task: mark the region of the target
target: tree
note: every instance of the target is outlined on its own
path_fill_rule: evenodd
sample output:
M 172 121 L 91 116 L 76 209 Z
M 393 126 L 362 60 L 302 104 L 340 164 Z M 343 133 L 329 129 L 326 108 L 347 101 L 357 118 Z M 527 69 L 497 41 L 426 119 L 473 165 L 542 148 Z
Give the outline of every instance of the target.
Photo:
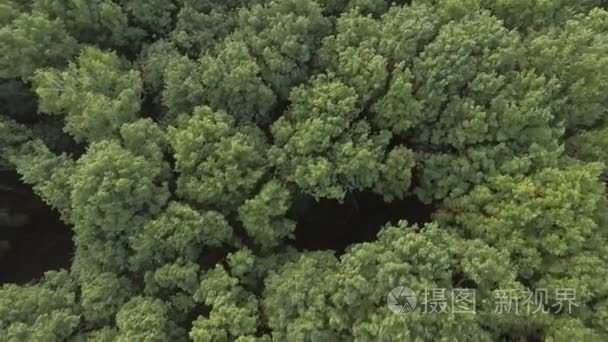
M 564 130 L 553 114 L 556 92 L 556 81 L 539 76 L 530 70 L 518 71 L 518 64 L 522 51 L 519 38 L 514 32 L 506 30 L 497 19 L 484 12 L 469 18 L 451 22 L 443 26 L 437 36 L 416 59 L 413 66 L 415 95 L 422 105 L 422 112 L 425 119 L 417 128 L 414 138 L 424 152 L 418 153 L 423 163 L 418 195 L 427 199 L 457 196 L 468 192 L 471 186 L 483 182 L 483 178 L 494 173 L 527 173 L 534 167 L 550 166 L 555 163 L 561 152 L 558 140 Z
M 213 211 L 202 213 L 183 203 L 171 202 L 158 218 L 147 222 L 139 233 L 132 236 L 129 243 L 134 251 L 130 259 L 134 269 L 144 269 L 154 266 L 158 267 L 181 258 L 191 261 L 197 261 L 200 255 L 206 247 L 216 247 L 228 242 L 232 237 L 232 229 L 226 220 L 220 213 Z
M 22 287 L 10 284 L 0 287 L 0 318 L 0 331 L 7 341 L 42 340 L 62 342 L 75 332 L 80 320 L 80 315 L 76 292 L 77 286 L 72 278 L 63 270 L 62 272 L 50 272 L 46 273 L 43 280 L 38 284 L 27 285 Z
M 0 152 L 2 157 L 0 161 L 14 167 L 21 176 L 25 183 L 33 185 L 33 189 L 43 198 L 45 202 L 62 213 L 64 219 L 68 219 L 70 210 L 69 195 L 65 190 L 69 182 L 69 177 L 74 167 L 74 163 L 67 154 L 57 155 L 50 151 L 41 139 L 35 137 L 34 132 L 27 127 L 10 120 L 2 119 L 0 123 L 0 132 L 3 137 Z
M 306 193 L 318 198 L 330 198 L 342 200 L 348 190 L 372 188 L 384 181 L 381 177 L 391 175 L 383 172 L 385 155 L 391 136 L 390 132 L 384 131 L 374 134 L 366 121 L 357 119 L 360 111 L 357 107 L 357 96 L 355 90 L 334 79 L 330 76 L 316 77 L 310 86 L 300 86 L 293 91 L 290 97 L 292 105 L 288 114 L 278 119 L 273 125 L 272 129 L 275 143 L 269 153 L 272 163 L 276 165 L 282 177 L 288 182 L 293 182 Z M 409 178 L 392 179 L 399 187 L 394 190 L 399 197 L 403 197 L 409 187 Z M 391 158 L 391 164 L 394 160 L 400 166 L 412 166 L 410 160 L 397 161 Z
M 170 35 L 172 41 L 186 54 L 191 57 L 196 58 L 201 54 L 211 49 L 234 29 L 236 25 L 236 17 L 235 10 L 229 6 L 215 5 L 209 1 L 179 0 L 184 3 L 177 15 L 176 23 L 174 28 Z
M 122 6 L 127 15 L 131 15 L 135 20 L 138 26 L 146 30 L 146 32 L 153 32 L 154 35 L 166 33 L 171 27 L 173 23 L 173 17 L 177 8 L 174 0 L 165 1 L 157 0 L 152 1 L 134 0 L 118 0 L 117 2 Z
M 0 48 L 3 52 L 0 62 L 0 79 L 8 79 L 19 78 L 27 82 L 37 68 L 63 66 L 78 51 L 77 42 L 67 32 L 62 21 L 58 20 L 50 20 L 39 15 L 32 15 L 14 12 L 12 21 L 8 15 L 3 21 L 7 21 L 0 29 Z
M 570 137 L 566 142 L 566 153 L 575 159 L 587 162 L 600 162 L 608 166 L 608 152 L 606 148 L 608 141 L 608 128 L 600 128 L 598 129 L 583 131 L 579 134 Z
M 66 264 L 23 284 L 0 284 L 0 334 L 8 341 L 328 341 L 608 341 L 607 229 L 606 162 L 607 13 L 599 0 L 547 1 L 499 0 L 330 0 L 153 0 L 0 0 L 0 168 L 17 173 L 32 202 L 42 200 L 58 214 L 75 247 L 65 251 Z M 11 250 L 3 252 L 0 268 L 44 242 L 45 217 L 20 226 Z M 37 215 L 23 208 L 16 212 L 16 194 L 3 180 L 0 207 L 0 230 L 11 229 L 25 216 Z M 418 301 L 406 315 L 394 313 L 393 299 L 404 286 L 410 288 Z
M 157 299 L 141 297 L 135 297 L 123 306 L 117 316 L 118 335 L 116 341 L 131 341 L 135 340 L 148 342 L 163 341 L 174 338 L 176 334 L 175 327 L 170 325 L 167 316 L 167 310 L 162 302 Z
M 254 189 L 257 183 L 265 173 L 265 139 L 263 133 L 256 128 L 251 126 L 237 127 L 233 118 L 223 111 L 214 111 L 208 107 L 196 107 L 190 118 L 185 118 L 178 126 L 171 129 L 169 133 L 171 145 L 175 152 L 176 164 L 176 169 L 180 174 L 177 180 L 178 193 L 185 198 L 201 204 L 225 210 L 243 202 Z
M 92 145 L 85 155 L 79 159 L 69 181 L 71 192 L 70 200 L 72 209 L 70 218 L 75 233 L 76 255 L 72 271 L 77 275 L 83 290 L 83 303 L 88 318 L 91 322 L 106 323 L 114 316 L 122 304 L 127 301 L 133 290 L 128 271 L 128 260 L 130 253 L 128 232 L 138 232 L 145 223 L 160 213 L 168 197 L 166 180 L 167 168 L 161 161 L 153 159 L 145 154 L 127 150 L 117 140 L 112 141 L 102 141 Z M 129 146 L 129 138 L 128 134 L 125 145 Z
M 544 169 L 528 177 L 497 176 L 484 186 L 478 186 L 465 196 L 446 202 L 445 208 L 437 213 L 437 220 L 455 228 L 465 236 L 483 240 L 489 245 L 508 255 L 520 281 L 531 288 L 549 289 L 549 302 L 556 303 L 555 289 L 568 288 L 576 292 L 578 302 L 589 303 L 603 300 L 606 296 L 608 289 L 597 275 L 603 269 L 606 232 L 606 220 L 603 212 L 606 204 L 605 189 L 599 178 L 602 171 L 602 164 L 579 164 L 561 170 L 553 168 Z M 591 313 L 582 308 L 573 315 L 585 323 Z M 561 330 L 556 326 L 551 326 L 548 331 Z M 570 266 L 564 267 L 565 262 Z
M 389 341 L 442 338 L 466 341 L 470 339 L 491 340 L 489 335 L 483 331 L 473 315 L 449 315 L 442 319 L 432 319 L 419 312 L 413 312 L 403 316 L 396 315 L 380 304 L 393 287 L 405 284 L 419 292 L 426 288 L 451 286 L 452 269 L 456 260 L 454 251 L 458 246 L 458 242 L 444 230 L 433 225 L 424 227 L 419 233 L 416 227 L 409 227 L 405 221 L 396 226 L 386 227 L 375 242 L 354 246 L 339 261 L 328 252 L 316 252 L 302 255 L 296 261 L 287 263 L 275 274 L 270 275 L 267 280 L 264 306 L 268 319 L 268 324 L 279 338 L 289 340 L 345 340 L 356 339 L 367 340 L 380 336 Z
M 240 122 L 267 124 L 270 120 L 270 111 L 275 103 L 275 95 L 259 76 L 260 68 L 244 43 L 229 38 L 217 48 L 215 53 L 203 55 L 196 63 L 185 58 L 179 59 L 167 65 L 165 78 L 167 82 L 164 94 L 164 103 L 172 113 L 179 114 L 192 111 L 197 106 L 205 105 L 217 110 L 223 110 Z
M 104 52 L 94 48 L 85 48 L 78 58 L 77 64 L 71 64 L 65 72 L 55 69 L 37 71 L 34 80 L 36 92 L 40 98 L 39 111 L 50 114 L 66 114 L 66 129 L 77 141 L 91 141 L 111 137 L 116 134 L 122 124 L 134 121 L 137 117 L 140 107 L 140 99 L 142 86 L 139 72 L 134 70 L 128 70 L 128 65 L 115 54 Z
M 97 44 L 104 47 L 125 46 L 132 42 L 131 38 L 136 38 L 141 35 L 141 32 L 129 26 L 128 17 L 124 9 L 117 3 L 111 0 L 88 1 L 76 0 L 61 1 L 53 0 L 35 0 L 32 5 L 34 13 L 39 13 L 51 20 L 59 20 L 65 24 L 68 32 L 80 42 L 91 44 Z
M 195 341 L 236 339 L 236 337 L 253 336 L 257 329 L 257 313 L 258 303 L 254 296 L 243 289 L 235 278 L 230 276 L 219 264 L 215 269 L 208 271 L 201 281 L 199 289 L 195 295 L 194 299 L 211 307 L 210 317 L 199 316 L 190 332 L 190 337 Z
M 173 42 L 165 40 L 159 40 L 143 48 L 140 58 L 140 62 L 142 73 L 142 80 L 147 93 L 152 96 L 157 96 L 164 90 L 164 74 L 168 64 L 173 60 L 179 56 L 179 51 Z
M 608 50 L 608 42 L 602 33 L 608 25 L 608 12 L 599 9 L 595 9 L 585 16 L 581 15 L 576 16 L 566 22 L 563 28 L 554 28 L 545 34 L 534 38 L 530 42 L 527 54 L 530 58 L 530 65 L 548 77 L 554 77 L 560 80 L 559 96 L 563 99 L 556 111 L 556 116 L 560 119 L 565 121 L 568 128 L 589 127 L 598 121 L 604 121 L 606 96 L 602 89 L 607 80 L 605 71 L 608 67 L 608 61 L 605 57 L 604 51 Z M 549 59 L 557 61 L 554 63 L 546 63 Z
M 549 2 L 536 0 L 531 1 L 513 0 L 453 0 L 442 2 L 434 0 L 426 0 L 425 2 L 437 5 L 439 14 L 440 12 L 445 20 L 462 17 L 480 10 L 486 10 L 491 11 L 493 15 L 502 20 L 507 28 L 519 30 L 524 34 L 534 35 L 539 31 L 551 26 L 558 26 L 579 13 L 584 13 L 599 5 L 600 1 L 594 0 L 559 1 L 553 1 Z
M 260 65 L 262 77 L 281 98 L 286 98 L 291 87 L 305 81 L 315 51 L 318 47 L 321 39 L 328 31 L 330 24 L 328 19 L 323 16 L 321 7 L 314 1 L 279 0 L 270 2 L 264 5 L 255 5 L 248 9 L 244 9 L 239 12 L 239 20 L 240 28 L 237 32 L 237 36 L 247 44 Z
M 239 209 L 239 217 L 242 222 L 247 232 L 253 239 L 257 243 L 265 247 L 274 247 L 283 237 L 293 237 L 293 232 L 295 228 L 295 222 L 285 217 L 290 203 L 290 192 L 286 187 L 276 180 L 272 180 L 263 186 L 262 190 L 253 198 L 246 201 Z

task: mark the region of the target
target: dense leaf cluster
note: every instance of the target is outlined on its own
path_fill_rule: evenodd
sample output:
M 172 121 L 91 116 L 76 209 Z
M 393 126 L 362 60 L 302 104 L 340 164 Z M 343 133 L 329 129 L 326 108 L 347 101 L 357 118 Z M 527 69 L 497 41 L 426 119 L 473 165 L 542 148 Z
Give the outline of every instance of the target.
M 51 271 L 27 285 L 5 284 L 0 289 L 0 339 L 11 341 L 359 341 L 608 341 L 608 203 L 604 183 L 608 158 L 608 14 L 599 0 L 546 1 L 512 0 L 385 1 L 381 0 L 0 0 L 0 164 L 16 171 L 72 230 L 76 249 L 69 269 Z M 308 229 L 298 219 L 309 214 L 317 201 L 334 201 L 342 204 L 362 193 L 375 194 L 387 203 L 413 197 L 436 208 L 428 224 L 407 223 L 409 207 L 402 207 L 402 221 L 384 222 L 375 240 L 351 244 L 345 251 L 299 249 L 295 232 Z M 476 292 L 475 314 L 392 313 L 386 305 L 386 293 L 402 284 L 415 290 L 468 288 Z M 533 313 L 497 313 L 491 301 L 503 290 L 531 291 L 548 289 L 546 309 Z M 560 300 L 554 290 L 575 289 L 577 306 L 569 313 L 551 310 Z

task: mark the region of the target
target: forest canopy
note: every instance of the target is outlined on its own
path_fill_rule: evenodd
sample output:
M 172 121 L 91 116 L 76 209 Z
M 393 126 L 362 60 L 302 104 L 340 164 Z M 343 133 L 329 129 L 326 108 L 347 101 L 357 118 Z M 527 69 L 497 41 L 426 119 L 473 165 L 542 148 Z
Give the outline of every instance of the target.
M 16 174 L 37 199 L 57 214 L 74 247 L 62 249 L 68 261 L 22 281 L 3 280 L 0 289 L 0 339 L 11 342 L 320 341 L 608 341 L 608 205 L 606 189 L 608 152 L 608 12 L 601 0 L 392 0 L 0 0 L 0 265 L 14 263 L 10 250 L 44 248 L 34 263 L 50 256 L 48 235 L 52 224 L 36 217 L 40 213 L 24 204 L 22 190 L 7 174 Z M 415 291 L 419 307 L 397 315 L 387 304 L 387 296 L 402 285 Z M 475 295 L 469 312 L 456 312 L 447 307 L 464 289 Z M 531 301 L 535 310 L 505 310 Z

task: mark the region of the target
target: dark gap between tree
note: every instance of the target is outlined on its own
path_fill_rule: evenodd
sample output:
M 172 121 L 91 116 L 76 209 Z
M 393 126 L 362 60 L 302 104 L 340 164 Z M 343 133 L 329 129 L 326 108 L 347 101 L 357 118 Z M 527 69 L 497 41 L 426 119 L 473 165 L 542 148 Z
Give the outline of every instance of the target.
M 296 200 L 290 214 L 291 218 L 297 221 L 294 244 L 298 249 L 313 250 L 334 250 L 338 254 L 342 254 L 350 244 L 374 241 L 382 227 L 389 222 L 395 224 L 401 220 L 405 220 L 410 224 L 417 224 L 421 225 L 431 220 L 431 215 L 435 209 L 432 205 L 426 205 L 413 196 L 400 200 L 396 200 L 390 203 L 385 202 L 381 196 L 368 192 L 353 193 L 341 203 L 335 200 L 322 199 L 317 202 L 310 197 L 302 196 Z
M 9 283 L 24 284 L 39 279 L 46 271 L 70 268 L 74 249 L 72 237 L 72 230 L 60 220 L 59 214 L 47 205 L 32 191 L 30 187 L 22 183 L 15 172 L 3 170 L 0 174 L 0 211 L 9 212 L 0 221 L 0 284 Z

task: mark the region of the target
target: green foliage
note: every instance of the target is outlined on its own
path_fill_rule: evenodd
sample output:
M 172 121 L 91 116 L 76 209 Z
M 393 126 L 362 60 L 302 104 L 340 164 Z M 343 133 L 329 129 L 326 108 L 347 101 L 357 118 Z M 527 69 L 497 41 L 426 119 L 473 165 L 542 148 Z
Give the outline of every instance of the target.
M 170 315 L 175 320 L 185 318 L 190 311 L 194 308 L 195 304 L 192 299 L 192 296 L 196 291 L 199 284 L 199 266 L 195 262 L 178 260 L 177 262 L 164 265 L 153 272 L 152 271 L 146 272 L 144 279 L 145 283 L 145 293 L 155 297 L 166 298 Z
M 77 52 L 77 42 L 67 33 L 63 23 L 59 20 L 50 20 L 39 15 L 31 15 L 23 13 L 18 15 L 14 13 L 15 18 L 9 22 L 9 17 L 2 20 L 7 22 L 0 27 L 0 49 L 3 53 L 0 58 L 0 79 L 20 78 L 27 82 L 37 68 L 60 66 L 67 64 L 68 59 Z M 0 13 L 4 13 L 1 9 Z
M 164 68 L 162 76 L 156 75 L 153 82 L 160 85 L 164 80 L 165 86 L 162 92 L 162 103 L 166 106 L 169 113 L 174 115 L 168 119 L 173 121 L 175 114 L 182 114 L 190 112 L 195 108 L 197 103 L 203 101 L 200 97 L 203 88 L 198 79 L 197 74 L 197 62 L 185 56 L 177 56 L 161 63 L 164 63 L 157 68 Z
M 443 26 L 437 36 L 416 59 L 413 66 L 415 95 L 422 106 L 424 122 L 415 132 L 415 138 L 421 147 L 420 157 L 423 162 L 419 195 L 426 199 L 457 196 L 469 191 L 471 184 L 478 184 L 494 173 L 526 173 L 535 168 L 552 165 L 562 152 L 558 140 L 563 131 L 560 123 L 555 120 L 553 113 L 557 92 L 555 79 L 549 80 L 526 70 L 519 71 L 518 60 L 523 52 L 518 37 L 514 32 L 506 30 L 498 20 L 484 12 L 466 20 L 453 21 Z
M 164 40 L 158 40 L 142 49 L 141 60 L 142 77 L 143 83 L 147 90 L 154 96 L 163 90 L 165 69 L 170 62 L 180 55 L 173 42 Z
M 3 166 L 8 163 L 8 159 L 15 149 L 17 149 L 23 144 L 32 138 L 32 132 L 26 127 L 17 123 L 13 120 L 3 117 L 0 120 L 0 150 L 2 158 L 0 160 Z
M 385 202 L 390 202 L 395 199 L 400 199 L 405 197 L 409 190 L 413 176 L 412 172 L 416 164 L 414 152 L 402 146 L 398 146 L 389 152 L 384 162 L 380 167 L 380 180 L 375 186 L 373 191 L 383 196 Z
M 72 220 L 78 228 L 105 231 L 113 238 L 125 231 L 139 226 L 161 211 L 162 206 L 166 203 L 168 195 L 167 184 L 162 180 L 165 176 L 165 168 L 151 160 L 127 150 L 115 141 L 104 141 L 93 144 L 84 156 L 78 160 L 76 170 L 69 180 L 72 186 L 71 199 L 73 207 L 73 215 Z
M 391 137 L 390 133 L 384 130 L 374 135 L 367 121 L 357 119 L 360 111 L 357 107 L 357 96 L 353 89 L 329 77 L 320 77 L 313 80 L 311 86 L 300 86 L 293 91 L 290 97 L 292 104 L 289 112 L 274 123 L 272 128 L 275 144 L 269 152 L 271 161 L 276 165 L 286 181 L 295 183 L 303 191 L 317 198 L 331 198 L 342 200 L 346 192 L 356 189 L 372 188 L 380 181 L 382 164 L 385 152 Z
M 86 341 L 101 342 L 111 342 L 115 340 L 117 335 L 117 333 L 115 329 L 104 327 L 104 328 L 97 330 L 93 331 L 86 335 L 86 340 L 84 336 L 81 337 Z M 77 339 L 74 340 L 78 341 Z
M 374 113 L 373 122 L 378 128 L 390 130 L 396 134 L 401 134 L 405 133 L 412 128 L 417 126 L 423 120 L 422 104 L 414 97 L 412 80 L 413 76 L 410 70 L 404 67 L 402 63 L 393 71 L 391 80 L 387 90 L 383 97 L 378 100 L 371 109 Z
M 117 277 L 113 272 L 106 272 L 95 276 L 91 276 L 90 279 L 83 277 L 81 279 L 81 292 L 82 297 L 81 302 L 83 309 L 85 318 L 91 322 L 102 323 L 106 324 L 112 322 L 114 316 L 123 304 L 128 300 L 132 293 L 128 279 L 121 277 Z
M 117 2 L 122 5 L 125 12 L 133 17 L 138 26 L 143 28 L 148 32 L 152 32 L 155 34 L 162 34 L 168 31 L 171 27 L 173 21 L 172 17 L 177 7 L 174 0 L 118 0 Z
M 170 35 L 172 41 L 185 53 L 193 57 L 197 57 L 202 52 L 209 50 L 225 37 L 234 29 L 236 22 L 236 17 L 229 8 L 212 4 L 208 1 L 181 0 L 185 3 L 177 15 L 176 23 L 174 28 Z
M 40 98 L 39 111 L 50 114 L 66 114 L 66 120 L 65 130 L 80 141 L 84 140 L 91 141 L 113 136 L 122 124 L 135 120 L 140 109 L 141 81 L 139 72 L 134 70 L 128 70 L 128 65 L 115 54 L 105 52 L 92 48 L 86 48 L 79 56 L 76 64 L 71 64 L 67 70 L 63 71 L 52 69 L 37 72 L 34 79 L 36 92 Z
M 33 12 L 38 13 L 52 20 L 57 20 L 63 22 L 71 36 L 75 37 L 80 42 L 92 44 L 98 44 L 101 46 L 123 46 L 129 44 L 131 39 L 138 35 L 138 31 L 129 26 L 127 14 L 120 5 L 111 0 L 99 0 L 95 1 L 77 0 L 33 0 Z
M 236 127 L 234 119 L 223 111 L 214 111 L 207 107 L 197 107 L 190 118 L 184 119 L 177 127 L 170 129 L 170 141 L 175 152 L 176 170 L 180 173 L 177 179 L 177 192 L 186 199 L 205 205 L 226 209 L 232 208 L 245 200 L 252 191 L 265 172 L 265 140 L 262 132 L 252 126 Z
M 600 0 L 420 0 L 416 1 L 350 0 L 94 0 L 0 0 L 0 166 L 16 173 L 55 211 L 72 234 L 75 248 L 65 271 L 53 271 L 25 285 L 5 284 L 0 287 L 0 341 L 243 341 L 608 341 L 608 199 L 606 195 L 608 46 L 605 36 L 608 16 Z M 449 304 L 461 289 L 475 290 L 474 313 L 424 313 L 425 291 L 442 288 Z M 532 292 L 549 290 L 538 312 L 496 312 L 495 301 L 504 291 L 515 291 L 508 303 L 520 306 Z M 387 294 L 398 285 L 414 289 L 420 306 L 406 315 L 396 315 L 387 306 Z M 17 193 L 3 183 L 0 230 L 22 223 L 14 213 L 39 214 L 27 207 L 14 210 Z M 3 258 L 28 249 L 29 239 L 47 239 L 30 233 L 31 225 L 23 223 Z M 570 312 L 557 312 L 558 288 L 576 292 L 575 308 Z M 41 255 L 53 247 L 46 240 Z M 3 236 L 0 249 L 10 245 Z
M 421 53 L 423 48 L 434 39 L 438 32 L 440 24 L 439 16 L 433 8 L 423 3 L 414 2 L 411 6 L 392 6 L 382 17 L 380 23 L 380 32 L 378 46 L 379 53 L 389 60 L 389 64 L 394 66 L 403 62 L 408 68 L 417 55 Z
M 451 288 L 452 269 L 455 265 L 454 250 L 458 245 L 457 241 L 443 230 L 434 225 L 426 226 L 421 232 L 403 222 L 396 226 L 386 227 L 375 242 L 363 244 L 354 247 L 339 260 L 327 252 L 316 252 L 303 255 L 295 261 L 286 263 L 279 271 L 267 277 L 264 304 L 269 324 L 277 338 L 284 340 L 371 340 L 380 335 L 387 341 L 447 339 L 451 338 L 456 341 L 478 340 L 490 341 L 489 335 L 481 330 L 473 315 L 448 315 L 436 320 L 425 318 L 425 313 L 413 312 L 400 317 L 380 305 L 384 304 L 386 294 L 395 287 L 405 283 L 414 290 L 437 287 Z
M 378 34 L 379 27 L 378 23 L 369 17 L 364 17 L 354 11 L 339 18 L 337 24 L 337 32 L 335 36 L 326 37 L 323 41 L 320 58 L 325 69 L 334 74 L 343 82 L 354 89 L 358 95 L 361 103 L 365 104 L 371 99 L 376 97 L 384 88 L 388 75 L 386 58 L 376 53 L 377 40 L 375 39 Z
M 228 242 L 232 235 L 232 229 L 220 213 L 212 211 L 201 213 L 185 204 L 175 202 L 171 202 L 162 214 L 154 220 L 147 222 L 139 234 L 134 234 L 131 239 L 130 244 L 133 250 L 131 262 L 136 269 L 144 266 L 161 265 L 181 257 L 191 261 L 196 261 L 206 246 L 208 247 L 219 246 L 223 243 Z
M 524 0 L 449 0 L 445 1 L 429 0 L 424 0 L 425 3 L 436 4 L 439 12 L 445 21 L 457 18 L 458 19 L 481 10 L 487 10 L 504 22 L 506 28 L 519 30 L 524 34 L 534 34 L 550 26 L 557 26 L 579 13 L 584 13 L 599 5 L 602 1 L 594 0 L 576 0 L 572 1 L 558 0 L 553 1 L 533 0 L 528 1 Z
M 0 24 L 3 26 L 10 24 L 19 14 L 21 11 L 20 5 L 11 0 L 3 0 L 0 4 Z
M 164 104 L 168 107 L 170 112 L 178 114 L 192 111 L 196 106 L 206 105 L 216 110 L 224 110 L 239 122 L 258 122 L 266 125 L 269 120 L 269 113 L 275 102 L 275 97 L 270 89 L 259 76 L 260 68 L 255 61 L 244 43 L 229 39 L 217 48 L 215 53 L 203 55 L 196 63 L 185 58 L 177 59 L 166 67 L 166 86 L 164 94 Z
M 83 305 L 91 322 L 105 323 L 113 317 L 120 307 L 129 297 L 132 292 L 130 280 L 122 275 L 128 268 L 127 260 L 130 252 L 127 232 L 137 232 L 146 221 L 160 213 L 169 196 L 165 180 L 167 168 L 160 161 L 137 154 L 124 148 L 116 141 L 103 141 L 92 145 L 85 155 L 78 160 L 75 171 L 70 177 L 72 213 L 71 220 L 76 234 L 74 238 L 77 249 L 77 258 L 74 262 L 73 268 L 83 286 Z
M 608 128 L 602 128 L 600 129 L 584 131 L 569 138 L 566 142 L 566 153 L 570 156 L 579 160 L 587 162 L 601 162 L 608 166 Z
M 121 126 L 120 131 L 121 142 L 124 148 L 136 155 L 146 158 L 150 162 L 158 165 L 162 168 L 166 168 L 167 166 L 164 160 L 164 153 L 168 147 L 168 142 L 164 133 L 157 124 L 147 117 Z M 161 171 L 165 172 L 166 170 Z
M 314 0 L 275 0 L 263 5 L 255 5 L 238 13 L 240 26 L 237 32 L 248 46 L 260 65 L 262 77 L 281 98 L 287 97 L 289 88 L 306 80 L 314 54 L 320 43 L 321 38 L 329 31 L 330 21 L 322 15 L 322 9 Z
M 594 0 L 585 0 L 565 1 L 561 0 L 555 1 L 546 1 L 536 0 L 532 1 L 512 0 L 503 1 L 491 0 L 479 1 L 483 7 L 492 10 L 496 16 L 505 21 L 505 25 L 510 28 L 515 28 L 529 31 L 541 29 L 549 25 L 559 24 L 579 13 L 585 13 L 600 3 L 600 1 Z
M 608 80 L 607 76 L 608 62 L 606 55 L 608 48 L 608 39 L 603 34 L 608 26 L 608 12 L 598 9 L 592 11 L 586 16 L 579 15 L 571 19 L 561 28 L 555 28 L 544 34 L 532 39 L 528 48 L 528 54 L 531 66 L 538 70 L 548 77 L 557 77 L 560 81 L 560 105 L 556 110 L 556 117 L 566 122 L 567 127 L 572 128 L 590 126 L 600 120 L 605 122 L 607 97 L 604 90 Z
M 595 253 L 605 249 L 605 220 L 602 213 L 606 205 L 605 186 L 598 181 L 603 168 L 599 164 L 580 164 L 561 170 L 553 168 L 544 169 L 528 177 L 496 176 L 485 185 L 477 187 L 467 195 L 447 202 L 437 215 L 438 220 L 457 227 L 462 234 L 474 238 L 479 238 L 495 248 L 508 254 L 520 279 L 525 279 L 535 288 L 572 288 L 577 290 L 577 300 L 584 302 L 606 296 L 608 289 L 602 280 L 604 272 L 600 265 L 606 263 L 604 253 Z M 561 267 L 566 261 L 571 267 Z
M 289 208 L 290 200 L 290 194 L 288 189 L 279 182 L 272 180 L 263 186 L 262 191 L 253 198 L 246 201 L 239 209 L 239 216 L 247 232 L 253 239 L 257 243 L 264 247 L 274 247 L 283 237 L 293 237 L 293 231 L 295 228 L 295 222 L 284 217 Z
M 258 304 L 256 298 L 240 286 L 238 280 L 230 275 L 220 265 L 209 271 L 204 275 L 199 288 L 194 297 L 199 302 L 211 307 L 211 311 L 208 317 L 199 316 L 189 334 L 193 341 L 220 341 L 229 340 L 244 336 L 253 336 L 257 329 L 257 318 Z
M 5 340 L 10 342 L 31 341 L 43 341 L 58 342 L 63 341 L 75 332 L 80 320 L 79 308 L 76 291 L 76 284 L 66 272 L 47 272 L 39 284 L 33 284 L 22 287 L 10 284 L 0 287 L 0 332 Z
M 61 211 L 65 219 L 69 219 L 71 208 L 69 194 L 66 190 L 70 188 L 69 180 L 75 166 L 73 161 L 64 154 L 57 156 L 48 149 L 41 140 L 32 140 L 12 148 L 8 148 L 3 152 L 7 154 L 8 159 L 22 176 L 25 183 L 32 184 L 35 191 L 51 206 Z
M 122 342 L 132 341 L 153 342 L 158 342 L 172 340 L 172 335 L 176 335 L 175 327 L 170 324 L 167 315 L 167 309 L 163 302 L 157 299 L 142 297 L 135 297 L 123 306 L 116 317 L 117 325 L 119 333 L 115 341 Z

